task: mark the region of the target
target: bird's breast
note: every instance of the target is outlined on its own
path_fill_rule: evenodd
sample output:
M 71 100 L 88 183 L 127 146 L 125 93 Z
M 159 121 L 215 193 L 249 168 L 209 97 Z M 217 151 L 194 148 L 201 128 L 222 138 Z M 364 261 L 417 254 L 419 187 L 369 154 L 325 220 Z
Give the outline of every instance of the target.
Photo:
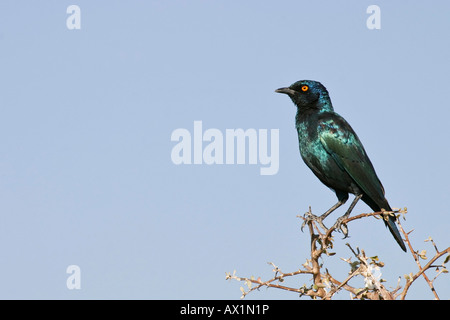
M 316 130 L 312 131 L 308 125 L 307 127 L 304 123 L 297 126 L 299 145 L 299 150 L 302 158 L 305 162 L 314 172 L 321 171 L 321 168 L 325 167 L 327 164 L 329 156 L 325 149 L 323 147 L 317 134 Z
M 355 194 L 359 192 L 358 188 L 346 171 L 341 169 L 332 156 L 327 152 L 319 138 L 316 130 L 310 130 L 310 126 L 302 125 L 297 125 L 299 144 L 299 148 L 301 156 L 304 162 L 323 183 L 334 190 L 353 193 Z

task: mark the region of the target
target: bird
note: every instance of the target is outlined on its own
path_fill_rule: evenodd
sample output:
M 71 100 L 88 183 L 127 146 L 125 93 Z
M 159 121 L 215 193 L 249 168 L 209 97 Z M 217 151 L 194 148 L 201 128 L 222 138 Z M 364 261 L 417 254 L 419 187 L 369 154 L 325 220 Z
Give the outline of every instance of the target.
M 298 135 L 300 155 L 304 162 L 321 182 L 336 194 L 338 202 L 320 216 L 316 216 L 310 213 L 306 215 L 304 224 L 312 220 L 317 222 L 326 230 L 323 221 L 328 215 L 341 206 L 349 199 L 349 194 L 353 194 L 355 197 L 345 214 L 336 220 L 334 227 L 342 232 L 347 238 L 348 230 L 343 221 L 349 217 L 351 212 L 359 200 L 363 200 L 374 212 L 393 211 L 385 196 L 385 190 L 361 142 L 356 133 L 347 121 L 334 110 L 328 91 L 320 82 L 312 80 L 300 80 L 287 87 L 278 88 L 275 92 L 288 95 L 297 108 L 295 123 Z M 383 220 L 401 249 L 406 252 L 406 248 L 398 229 L 395 224 L 396 218 L 394 214 L 388 214 Z

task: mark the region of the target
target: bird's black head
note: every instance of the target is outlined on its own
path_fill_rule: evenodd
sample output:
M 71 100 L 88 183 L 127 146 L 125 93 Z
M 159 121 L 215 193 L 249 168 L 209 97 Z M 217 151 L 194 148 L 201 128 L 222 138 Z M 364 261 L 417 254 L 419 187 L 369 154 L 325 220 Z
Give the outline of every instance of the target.
M 330 98 L 329 97 L 327 89 L 319 82 L 311 80 L 302 80 L 294 83 L 291 86 L 278 89 L 274 91 L 278 93 L 283 93 L 287 94 L 298 108 L 315 108 L 321 111 L 331 111 L 333 110 Z

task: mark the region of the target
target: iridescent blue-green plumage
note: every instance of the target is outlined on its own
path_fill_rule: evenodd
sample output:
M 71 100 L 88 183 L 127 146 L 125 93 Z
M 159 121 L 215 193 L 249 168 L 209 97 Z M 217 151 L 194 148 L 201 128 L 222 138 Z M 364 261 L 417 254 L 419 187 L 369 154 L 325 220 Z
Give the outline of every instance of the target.
M 339 202 L 318 218 L 320 222 L 333 211 L 347 201 L 350 193 L 356 195 L 355 199 L 344 217 L 348 216 L 358 200 L 362 199 L 371 209 L 377 212 L 383 209 L 388 211 L 392 210 L 385 196 L 384 189 L 362 144 L 355 132 L 345 119 L 334 111 L 328 92 L 321 83 L 310 80 L 301 80 L 285 88 L 281 88 L 275 91 L 287 94 L 297 107 L 296 124 L 299 141 L 300 154 L 306 164 L 320 180 L 324 184 L 334 191 Z M 384 220 L 392 234 L 402 249 L 406 251 L 405 245 L 395 224 L 395 216 L 390 216 L 388 220 Z

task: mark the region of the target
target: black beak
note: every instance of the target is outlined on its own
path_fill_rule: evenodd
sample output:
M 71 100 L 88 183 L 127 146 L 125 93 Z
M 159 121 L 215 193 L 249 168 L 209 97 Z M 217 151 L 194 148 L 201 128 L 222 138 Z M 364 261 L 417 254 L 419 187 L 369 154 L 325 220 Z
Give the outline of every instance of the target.
M 290 96 L 295 94 L 295 90 L 292 89 L 288 87 L 282 87 L 284 88 L 280 88 L 276 90 L 275 91 L 275 92 L 280 93 L 288 94 Z

